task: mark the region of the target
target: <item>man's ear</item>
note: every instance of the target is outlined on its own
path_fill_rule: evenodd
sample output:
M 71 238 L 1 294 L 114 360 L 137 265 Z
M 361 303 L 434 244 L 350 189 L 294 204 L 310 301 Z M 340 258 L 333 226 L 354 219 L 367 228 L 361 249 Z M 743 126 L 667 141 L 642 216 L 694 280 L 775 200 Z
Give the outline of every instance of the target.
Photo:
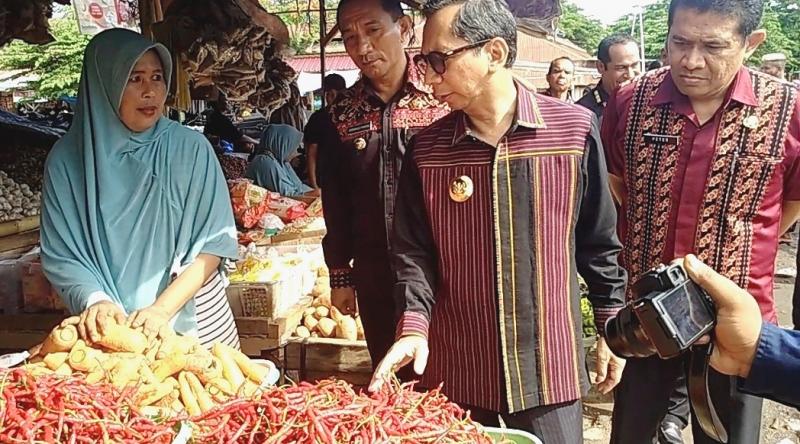
M 605 64 L 602 61 L 598 60 L 596 62 L 596 68 L 598 72 L 598 73 L 602 75 L 606 70 Z
M 411 17 L 407 15 L 403 15 L 402 17 L 398 19 L 398 24 L 400 27 L 401 35 L 401 39 L 404 46 L 410 46 L 410 45 L 414 38 L 414 26 L 413 21 Z
M 484 48 L 490 57 L 490 63 L 489 68 L 491 72 L 497 71 L 500 68 L 504 68 L 510 55 L 510 49 L 505 39 L 497 37 L 487 43 Z
M 764 29 L 758 29 L 749 35 L 746 39 L 746 58 L 749 58 L 767 38 L 767 31 Z

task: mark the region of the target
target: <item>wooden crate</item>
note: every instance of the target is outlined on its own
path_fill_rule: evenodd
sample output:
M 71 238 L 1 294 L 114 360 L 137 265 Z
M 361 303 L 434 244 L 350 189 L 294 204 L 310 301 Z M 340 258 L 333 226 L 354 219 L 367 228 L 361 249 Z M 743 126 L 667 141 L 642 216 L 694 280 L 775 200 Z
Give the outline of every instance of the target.
M 274 319 L 266 318 L 236 316 L 235 318 L 243 352 L 249 356 L 261 356 L 264 351 L 284 347 L 302 318 L 303 312 L 312 302 L 312 297 L 304 297 L 283 316 Z
M 356 386 L 367 386 L 372 376 L 372 366 L 370 357 L 365 341 L 350 341 L 342 339 L 312 338 L 292 338 L 286 346 L 285 357 L 287 371 L 296 371 L 300 380 L 311 381 L 333 377 L 347 381 Z
M 30 348 L 42 342 L 52 329 L 62 321 L 67 315 L 61 314 L 19 314 L 17 315 L 0 315 L 0 350 L 7 351 L 18 351 Z
M 0 252 L 5 252 L 17 250 L 25 248 L 30 248 L 38 244 L 40 235 L 39 233 L 39 229 L 32 230 L 6 236 L 0 237 Z

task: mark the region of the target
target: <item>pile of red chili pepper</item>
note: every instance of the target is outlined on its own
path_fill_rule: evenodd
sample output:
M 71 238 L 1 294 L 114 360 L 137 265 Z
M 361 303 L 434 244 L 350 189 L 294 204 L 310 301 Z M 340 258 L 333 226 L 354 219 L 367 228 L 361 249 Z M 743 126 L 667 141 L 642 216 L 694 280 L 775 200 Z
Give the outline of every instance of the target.
M 133 408 L 136 386 L 120 390 L 109 384 L 88 384 L 82 378 L 51 375 L 33 376 L 21 369 L 0 372 L 0 442 L 5 443 L 161 443 L 169 444 L 175 439 L 176 420 L 157 421 L 140 414 Z
M 238 399 L 222 405 L 191 420 L 198 428 L 193 435 L 194 443 L 352 443 L 356 444 L 389 443 L 493 443 L 492 439 L 481 430 L 460 407 L 448 401 L 439 389 L 426 392 L 414 392 L 412 384 L 385 384 L 381 392 L 369 394 L 354 391 L 348 383 L 336 380 L 324 380 L 315 384 L 303 383 L 293 386 L 272 388 L 252 400 Z

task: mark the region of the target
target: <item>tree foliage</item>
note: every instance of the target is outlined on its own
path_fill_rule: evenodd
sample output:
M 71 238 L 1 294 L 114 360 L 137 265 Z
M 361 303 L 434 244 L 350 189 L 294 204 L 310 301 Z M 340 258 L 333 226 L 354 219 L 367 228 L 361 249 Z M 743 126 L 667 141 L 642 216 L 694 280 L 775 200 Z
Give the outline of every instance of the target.
M 571 2 L 567 2 L 562 5 L 562 15 L 559 19 L 558 24 L 558 35 L 568 39 L 582 48 L 591 54 L 595 53 L 598 45 L 607 32 L 606 27 L 598 20 L 586 16 L 580 8 Z
M 289 30 L 291 40 L 290 45 L 297 54 L 305 54 L 311 52 L 314 46 L 319 43 L 320 29 L 320 0 L 260 0 L 261 5 L 269 12 L 275 14 L 283 20 Z M 327 31 L 333 28 L 335 23 L 338 0 L 325 0 Z
M 79 33 L 78 26 L 74 13 L 70 12 L 63 17 L 50 20 L 51 32 L 55 38 L 54 42 L 42 46 L 30 44 L 16 40 L 0 51 L 0 66 L 6 69 L 29 69 L 40 78 L 31 85 L 36 92 L 38 97 L 47 98 L 54 98 L 64 95 L 76 95 L 79 82 L 82 64 L 83 52 L 91 37 Z
M 658 1 L 645 7 L 644 14 L 644 34 L 645 46 L 644 44 L 645 56 L 648 59 L 658 59 L 665 44 L 668 31 L 668 16 L 669 0 L 658 0 Z M 639 36 L 639 24 L 637 20 L 634 24 L 634 16 L 629 16 L 621 18 L 610 27 L 611 33 L 626 33 L 631 35 L 638 40 Z
M 770 0 L 766 5 L 761 25 L 767 32 L 767 40 L 750 59 L 749 63 L 755 66 L 759 65 L 761 56 L 767 53 L 781 52 L 787 55 L 789 72 L 800 70 L 800 45 L 792 42 L 800 42 L 800 0 Z M 660 0 L 645 7 L 644 21 L 645 25 L 645 54 L 648 59 L 658 59 L 661 49 L 665 46 L 668 30 L 668 16 L 669 0 Z M 621 32 L 632 33 L 632 17 L 622 17 L 610 27 L 610 32 Z M 638 37 L 638 22 L 633 32 L 634 37 Z

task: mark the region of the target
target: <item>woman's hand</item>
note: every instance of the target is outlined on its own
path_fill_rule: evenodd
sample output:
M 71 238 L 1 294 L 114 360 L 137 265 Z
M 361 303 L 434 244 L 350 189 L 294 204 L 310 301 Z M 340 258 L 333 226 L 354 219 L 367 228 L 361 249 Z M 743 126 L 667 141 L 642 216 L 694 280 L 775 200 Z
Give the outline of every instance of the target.
M 143 332 L 147 337 L 148 341 L 154 340 L 158 335 L 162 328 L 168 325 L 172 315 L 166 310 L 154 304 L 140 310 L 133 312 L 127 319 L 126 324 L 132 328 L 136 329 L 142 327 Z
M 110 322 L 115 322 L 121 325 L 125 323 L 125 314 L 121 307 L 110 301 L 101 301 L 92 305 L 81 314 L 77 324 L 77 327 L 80 337 L 89 342 L 97 342 L 105 331 Z

